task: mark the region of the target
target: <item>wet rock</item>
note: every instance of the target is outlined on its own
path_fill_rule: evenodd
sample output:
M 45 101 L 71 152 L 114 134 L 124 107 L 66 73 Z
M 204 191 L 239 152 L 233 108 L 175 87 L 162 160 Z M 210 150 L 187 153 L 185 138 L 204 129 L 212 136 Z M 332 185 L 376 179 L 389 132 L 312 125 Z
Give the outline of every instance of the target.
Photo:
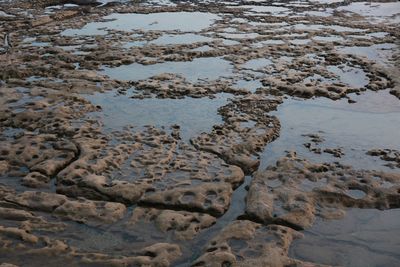
M 69 1 L 69 2 L 79 5 L 88 5 L 98 3 L 98 1 L 94 0 L 73 0 Z
M 84 199 L 73 200 L 69 199 L 63 195 L 36 191 L 27 191 L 20 194 L 9 194 L 4 196 L 4 200 L 9 203 L 24 207 L 31 210 L 49 212 L 57 216 L 80 222 L 87 224 L 97 224 L 102 223 L 109 224 L 120 220 L 124 215 L 126 211 L 126 207 L 122 204 L 118 203 L 96 201 L 92 201 Z
M 198 186 L 194 186 L 182 188 L 173 188 L 159 192 L 145 195 L 140 199 L 140 203 L 148 205 L 151 205 L 169 208 L 176 207 L 191 211 L 200 211 L 209 213 L 215 216 L 221 216 L 228 209 L 232 192 L 232 189 L 230 185 L 225 183 L 219 183 L 215 182 L 213 183 L 204 183 Z
M 301 136 L 307 137 L 311 140 L 310 141 L 316 144 L 324 142 L 326 140 L 319 134 L 305 134 Z
M 339 158 L 343 156 L 344 155 L 345 155 L 342 148 L 327 148 L 322 151 L 329 154 L 331 154 L 335 157 Z
M 295 238 L 301 238 L 303 235 L 290 228 L 273 224 L 266 226 L 246 220 L 242 220 L 233 222 L 227 226 L 218 234 L 210 240 L 203 250 L 203 254 L 191 264 L 194 266 L 291 266 L 318 266 L 317 264 L 307 263 L 292 259 L 288 255 L 289 246 Z
M 314 153 L 317 154 L 321 154 L 322 152 L 327 153 L 339 158 L 346 154 L 343 152 L 343 148 L 322 148 L 317 146 L 326 140 L 323 137 L 318 134 L 306 134 L 301 136 L 307 137 L 309 138 L 311 142 L 303 144 L 309 151 Z
M 48 187 L 48 184 L 50 180 L 51 179 L 47 176 L 46 176 L 39 172 L 31 172 L 22 179 L 22 185 L 24 185 L 28 187 L 36 188 L 43 187 Z
M 252 182 L 246 200 L 246 213 L 249 218 L 265 223 L 277 223 L 290 226 L 296 229 L 305 229 L 312 225 L 317 215 L 326 218 L 342 217 L 347 207 L 389 209 L 400 206 L 398 191 L 400 184 L 400 178 L 398 174 L 361 170 L 355 170 L 350 167 L 335 163 L 326 163 L 320 164 L 312 163 L 306 160 L 297 158 L 293 153 L 279 160 L 276 165 L 268 168 L 264 171 L 259 171 Z
M 5 186 L 0 185 L 0 255 L 7 255 L 3 261 L 23 266 L 27 264 L 40 265 L 46 259 L 46 265 L 155 266 L 188 265 L 193 258 L 188 249 L 180 249 L 204 238 L 203 233 L 229 208 L 232 193 L 243 181 L 244 173 L 251 174 L 258 169 L 260 152 L 280 133 L 279 120 L 271 114 L 287 95 L 305 98 L 323 96 L 333 99 L 348 98 L 351 93 L 389 88 L 393 94 L 399 96 L 397 71 L 390 71 L 373 60 L 356 55 L 339 52 L 342 48 L 367 49 L 376 45 L 395 44 L 399 30 L 393 25 L 382 23 L 375 25 L 362 16 L 345 14 L 334 9 L 348 2 L 295 6 L 286 2 L 283 13 L 259 13 L 258 9 L 269 8 L 263 3 L 244 7 L 228 6 L 224 3 L 201 3 L 201 11 L 219 15 L 218 19 L 197 35 L 207 35 L 210 41 L 184 44 L 155 44 L 154 40 L 167 35 L 179 38 L 184 34 L 177 30 L 104 29 L 105 36 L 91 35 L 90 29 L 84 34 L 65 36 L 65 29 L 87 29 L 86 23 L 113 23 L 103 16 L 114 13 L 134 13 L 138 14 L 175 12 L 177 19 L 181 12 L 199 12 L 198 4 L 170 6 L 137 5 L 135 1 L 99 8 L 63 6 L 43 8 L 66 3 L 58 0 L 4 1 L 0 4 L 0 36 L 11 32 L 11 42 L 14 47 L 0 56 L 0 175 Z M 299 234 L 291 228 L 302 229 L 312 224 L 315 217 L 334 218 L 342 216 L 346 207 L 386 209 L 398 207 L 398 175 L 358 170 L 337 164 L 315 164 L 293 157 L 281 160 L 276 167 L 257 173 L 249 189 L 246 218 L 269 225 L 265 226 L 249 221 L 235 221 L 210 241 L 194 265 L 218 266 L 225 265 L 254 266 L 313 265 L 289 258 L 287 252 L 290 242 Z M 195 148 L 181 141 L 179 128 L 134 127 L 112 132 L 102 126 L 102 110 L 88 102 L 83 95 L 111 90 L 140 99 L 152 97 L 164 98 L 213 97 L 222 91 L 237 96 L 219 111 L 225 122 L 191 141 Z M 190 62 L 202 59 L 211 64 L 216 57 L 224 60 L 229 70 L 225 73 L 212 73 L 217 79 L 192 81 L 180 75 L 161 73 L 147 79 L 131 82 L 111 79 L 104 74 L 106 69 L 129 64 L 154 66 L 168 62 Z M 315 152 L 342 155 L 341 149 L 320 147 L 322 136 L 311 136 L 305 147 Z M 397 151 L 372 152 L 395 166 Z M 122 203 L 134 204 L 133 213 L 125 217 L 126 208 Z M 237 90 L 232 87 L 239 81 L 246 81 Z M 55 177 L 57 194 L 49 181 Z M 19 185 L 20 180 L 23 186 L 38 188 L 33 192 Z M 329 16 L 305 15 L 308 11 Z M 91 4 L 95 1 L 79 1 L 79 4 Z M 179 239 L 179 246 L 168 242 Z M 395 48 L 384 49 L 389 55 Z M 128 47 L 139 42 L 144 45 Z M 398 56 L 391 59 L 397 64 Z
M 76 201 L 68 201 L 63 204 L 55 209 L 53 213 L 58 216 L 67 218 L 71 220 L 82 222 L 88 224 L 92 221 L 109 224 L 117 221 L 123 218 L 126 211 L 126 207 L 122 204 L 118 203 L 106 202 L 101 202 L 89 201 L 84 199 L 80 199 Z
M 31 21 L 31 25 L 32 27 L 36 27 L 42 25 L 47 24 L 53 21 L 53 19 L 49 16 L 43 16 L 38 18 L 37 18 Z
M 165 234 L 170 231 L 174 232 L 174 237 L 179 240 L 189 240 L 193 239 L 204 229 L 208 228 L 216 222 L 216 218 L 206 214 L 189 212 L 183 211 L 163 210 L 152 208 L 137 207 L 134 211 L 127 224 L 128 228 L 138 227 L 145 222 L 147 224 L 152 223 L 161 231 Z
M 126 266 L 138 265 L 141 266 L 169 266 L 182 255 L 181 251 L 178 245 L 165 243 L 156 243 L 133 252 L 132 255 L 114 255 L 99 253 L 93 253 L 81 251 L 77 248 L 69 246 L 65 243 L 59 240 L 53 240 L 46 237 L 32 235 L 23 230 L 17 228 L 0 226 L 0 252 L 19 256 L 9 261 L 18 264 L 23 263 L 22 257 L 27 257 L 35 261 L 46 256 L 48 264 L 53 265 L 61 261 L 65 264 L 72 265 L 89 265 Z M 58 255 L 57 260 L 53 255 Z
M 378 157 L 379 157 L 381 160 L 389 162 L 385 165 L 393 169 L 396 168 L 400 168 L 400 151 L 391 149 L 373 149 L 365 153 L 368 155 Z
M 152 127 L 147 127 L 143 131 L 121 134 L 124 143 L 110 148 L 105 140 L 84 137 L 79 141 L 81 154 L 79 158 L 65 169 L 58 174 L 57 192 L 73 196 L 82 196 L 92 199 L 100 199 L 159 206 L 165 207 L 208 212 L 217 215 L 222 215 L 229 205 L 232 189 L 239 185 L 244 179 L 244 175 L 240 168 L 226 164 L 213 154 L 198 151 L 176 139 L 165 131 Z M 118 177 L 131 177 L 129 181 L 119 180 Z M 94 173 L 102 173 L 106 175 L 98 175 Z M 128 164 L 129 168 L 124 167 Z
M 38 238 L 35 236 L 28 233 L 27 231 L 23 230 L 13 227 L 6 227 L 0 226 L 0 235 L 16 239 L 19 239 L 26 242 L 32 243 L 36 243 L 38 242 Z
M 224 119 L 225 123 L 222 125 L 215 126 L 212 132 L 208 134 L 204 133 L 191 141 L 194 146 L 199 149 L 216 154 L 228 163 L 241 167 L 246 174 L 250 174 L 257 169 L 259 163 L 258 154 L 267 144 L 275 139 L 279 134 L 280 124 L 277 118 L 266 114 L 275 109 L 280 100 L 278 99 L 262 99 L 258 96 L 254 96 L 239 98 L 219 110 Z M 253 126 L 246 128 L 246 122 Z
M 6 208 L 0 207 L 0 218 L 9 220 L 20 221 L 28 220 L 29 219 L 34 218 L 34 216 L 32 213 L 22 210 L 15 209 L 11 208 Z
M 144 80 L 133 82 L 132 83 L 139 92 L 132 97 L 137 98 L 146 98 L 151 97 L 152 94 L 160 98 L 165 98 L 204 97 L 212 97 L 216 94 L 219 93 L 246 94 L 245 90 L 234 89 L 228 85 L 228 83 L 220 81 L 212 82 L 205 82 L 194 84 L 188 81 L 185 77 L 175 74 L 163 73 Z

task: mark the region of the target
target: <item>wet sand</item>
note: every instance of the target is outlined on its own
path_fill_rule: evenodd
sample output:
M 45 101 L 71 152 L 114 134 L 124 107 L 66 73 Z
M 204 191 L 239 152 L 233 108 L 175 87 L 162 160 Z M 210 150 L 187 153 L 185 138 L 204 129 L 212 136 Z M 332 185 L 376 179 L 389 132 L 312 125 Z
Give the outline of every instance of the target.
M 0 70 L 0 266 L 79 266 L 398 266 L 400 262 L 399 244 L 400 172 L 400 103 L 399 40 L 400 2 L 297 1 L 226 1 L 222 2 L 200 1 L 61 1 L 57 0 L 29 1 L 0 1 Z

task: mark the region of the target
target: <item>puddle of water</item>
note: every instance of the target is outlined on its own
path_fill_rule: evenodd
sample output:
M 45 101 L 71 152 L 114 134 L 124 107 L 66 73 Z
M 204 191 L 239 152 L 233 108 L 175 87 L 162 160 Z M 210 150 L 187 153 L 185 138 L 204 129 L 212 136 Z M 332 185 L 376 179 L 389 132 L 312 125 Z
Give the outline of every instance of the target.
M 304 232 L 305 237 L 294 241 L 289 252 L 289 256 L 302 260 L 335 266 L 352 266 L 356 267 L 375 266 L 400 266 L 400 254 L 398 249 L 400 245 L 400 209 L 381 211 L 369 209 L 352 209 L 347 211 L 346 217 L 340 220 L 333 220 L 329 221 L 318 219 L 310 230 Z
M 389 21 L 390 22 L 400 22 L 400 2 L 397 1 L 395 2 L 380 3 L 376 2 L 355 2 L 343 7 L 339 7 L 338 10 L 353 12 L 363 16 L 371 18 L 377 22 Z
M 386 44 L 378 44 L 370 46 L 362 47 L 358 46 L 348 47 L 337 47 L 338 51 L 346 54 L 350 54 L 358 56 L 365 57 L 370 60 L 372 60 L 382 64 L 387 65 L 394 51 L 393 50 L 397 47 L 396 44 L 384 43 Z
M 231 27 L 226 27 L 228 28 L 224 28 L 223 31 L 226 32 L 230 32 L 230 33 L 238 31 L 236 30 L 238 29 Z
M 290 9 L 286 7 L 267 5 L 239 5 L 241 6 L 236 6 L 232 8 L 241 8 L 246 9 L 245 14 L 249 16 L 267 15 L 274 16 L 285 16 L 290 10 Z
M 279 14 L 280 13 L 289 11 L 289 9 L 284 7 L 274 6 L 262 6 L 250 5 L 247 5 L 243 6 L 237 6 L 240 8 L 244 8 L 249 10 L 252 12 L 260 13 L 264 13 Z
M 194 82 L 207 79 L 214 80 L 224 76 L 228 76 L 232 75 L 233 67 L 231 63 L 219 57 L 215 58 L 197 58 L 192 61 L 182 62 L 167 62 L 151 65 L 144 65 L 136 63 L 128 65 L 123 65 L 114 68 L 104 67 L 103 73 L 114 79 L 125 80 L 143 80 L 162 73 L 171 73 L 183 75 L 187 80 Z
M 222 39 L 222 44 L 226 46 L 231 46 L 240 44 L 240 42 L 234 40 Z
M 234 18 L 230 21 L 234 23 L 240 23 L 238 24 L 243 23 L 247 23 L 248 21 L 246 19 L 242 18 Z
M 307 16 L 325 17 L 327 17 L 332 16 L 333 12 L 333 9 L 329 8 L 325 9 L 327 10 L 319 11 L 306 11 L 300 14 L 303 14 Z
M 240 127 L 243 128 L 247 128 L 251 129 L 255 127 L 256 123 L 257 122 L 253 121 L 249 120 L 251 121 L 242 122 L 240 123 Z
M 181 135 L 182 139 L 187 141 L 191 138 L 201 133 L 210 131 L 214 125 L 223 123 L 221 116 L 218 113 L 218 108 L 227 104 L 228 100 L 232 95 L 223 93 L 214 95 L 217 96 L 213 99 L 205 98 L 163 99 L 133 99 L 126 95 L 117 95 L 114 91 L 103 93 L 96 93 L 92 95 L 87 95 L 84 97 L 94 104 L 102 106 L 102 112 L 99 114 L 106 130 L 111 130 L 121 129 L 128 125 L 138 126 L 153 125 L 159 127 L 163 126 L 168 127 L 174 124 L 181 126 Z
M 258 80 L 240 80 L 236 82 L 235 83 L 233 86 L 234 88 L 243 89 L 243 88 L 248 90 L 253 93 L 259 88 L 263 87 L 262 83 Z
M 318 74 L 313 74 L 313 75 L 306 77 L 303 81 L 304 84 L 312 83 L 316 81 L 322 82 L 325 83 L 331 83 L 335 81 L 332 79 L 328 79 Z
M 361 88 L 369 84 L 369 80 L 365 72 L 361 69 L 353 67 L 350 67 L 346 65 L 341 65 L 339 66 L 327 66 L 327 70 L 333 73 L 339 77 L 340 81 L 353 87 L 357 88 Z
M 280 45 L 285 44 L 285 42 L 281 40 L 265 40 L 267 41 L 258 42 L 252 45 L 252 46 L 257 48 L 261 48 L 268 45 Z
M 320 42 L 336 42 L 345 40 L 342 38 L 344 37 L 337 36 L 316 36 L 312 38 L 314 40 Z
M 361 199 L 365 197 L 366 195 L 366 193 L 361 190 L 355 189 L 350 189 L 346 191 L 346 194 L 352 198 L 355 199 Z
M 300 185 L 299 186 L 300 189 L 306 192 L 310 192 L 311 191 L 315 188 L 320 188 L 326 186 L 327 182 L 327 179 L 325 178 L 322 179 L 317 181 L 312 181 L 308 179 L 303 179 Z
M 57 46 L 55 47 L 60 48 L 64 50 L 65 51 L 73 51 L 81 47 L 81 45 L 68 45 L 66 46 Z
M 292 44 L 299 45 L 305 45 L 311 42 L 311 40 L 309 39 L 294 39 L 290 40 L 291 45 Z
M 145 46 L 149 44 L 149 41 L 131 41 L 133 42 L 128 42 L 123 45 L 122 47 L 128 49 L 134 47 L 141 47 Z
M 299 100 L 289 99 L 278 107 L 278 111 L 273 113 L 278 117 L 281 123 L 281 130 L 279 138 L 267 146 L 261 157 L 261 169 L 273 164 L 281 157 L 285 155 L 285 151 L 295 150 L 298 155 L 316 162 L 329 162 L 336 161 L 353 166 L 358 169 L 381 169 L 387 171 L 393 171 L 384 166 L 385 162 L 375 157 L 366 156 L 367 151 L 374 148 L 383 148 L 388 147 L 399 150 L 400 146 L 398 139 L 400 128 L 400 101 L 386 90 L 378 92 L 367 92 L 359 96 L 350 96 L 358 102 L 350 105 L 345 99 L 336 101 L 324 98 L 320 98 L 308 100 Z M 302 136 L 303 134 L 320 133 L 326 141 L 320 144 L 320 148 L 330 148 L 343 147 L 344 156 L 338 159 L 326 153 L 318 154 L 311 153 L 303 144 L 310 141 Z
M 168 45 L 175 44 L 173 45 L 184 44 L 190 44 L 198 42 L 210 42 L 214 39 L 205 36 L 188 33 L 189 34 L 171 35 L 164 35 L 155 40 L 150 42 L 150 44 L 163 45 Z
M 128 14 L 123 14 L 115 13 L 104 17 L 105 20 L 110 20 L 112 21 L 100 22 L 94 22 L 86 24 L 82 29 L 69 29 L 62 32 L 62 35 L 66 36 L 83 35 L 103 35 L 107 34 L 106 29 L 111 30 L 121 30 L 125 31 L 138 30 L 149 30 L 170 31 L 174 30 L 187 31 L 200 31 L 210 26 L 212 23 L 220 18 L 219 16 L 211 13 L 197 12 L 165 12 L 161 13 L 139 14 L 134 13 Z
M 175 6 L 177 5 L 169 0 L 148 0 L 150 1 L 146 1 L 142 3 L 145 6 L 153 6 L 151 7 L 158 6 Z
M 242 65 L 243 68 L 256 70 L 261 69 L 274 63 L 269 59 L 263 58 L 257 58 L 259 59 L 255 59 L 247 61 L 246 63 Z
M 30 83 L 35 82 L 44 81 L 48 80 L 56 83 L 63 83 L 64 81 L 63 79 L 55 78 L 50 79 L 48 78 L 37 76 L 31 76 L 27 78 L 26 77 L 26 81 Z
M 0 11 L 0 17 L 14 17 L 16 16 L 7 13 L 1 10 Z
M 44 42 L 36 41 L 36 38 L 32 37 L 24 38 L 22 42 L 24 47 L 30 46 L 39 47 L 46 47 L 51 45 L 50 43 L 46 42 Z
M 21 128 L 17 128 L 5 127 L 2 131 L 2 136 L 0 137 L 0 141 L 2 141 L 7 140 L 11 142 L 15 140 L 15 138 L 19 137 L 19 136 L 23 135 L 24 131 L 25 130 Z
M 213 50 L 213 48 L 207 45 L 206 45 L 196 48 L 190 50 L 193 51 L 204 52 Z
M 332 29 L 336 31 L 337 32 L 362 32 L 366 30 L 361 29 L 348 27 L 336 25 L 328 25 L 330 26 L 319 24 L 308 24 L 300 23 L 298 24 L 292 25 L 284 27 L 282 28 L 287 29 L 292 29 L 304 31 L 318 31 L 326 29 Z
M 373 32 L 375 33 L 371 33 L 367 34 L 367 36 L 375 38 L 383 38 L 389 34 L 386 32 Z
M 232 39 L 253 39 L 259 36 L 259 34 L 257 33 L 220 33 L 219 35 L 225 38 Z
M 282 181 L 278 179 L 271 179 L 273 180 L 268 180 L 267 182 L 267 186 L 271 188 L 275 188 L 280 186 L 282 185 Z
M 376 32 L 372 33 L 359 35 L 354 34 L 352 35 L 348 35 L 348 37 L 359 39 L 365 39 L 370 40 L 374 38 L 383 38 L 387 36 L 389 34 L 386 32 Z

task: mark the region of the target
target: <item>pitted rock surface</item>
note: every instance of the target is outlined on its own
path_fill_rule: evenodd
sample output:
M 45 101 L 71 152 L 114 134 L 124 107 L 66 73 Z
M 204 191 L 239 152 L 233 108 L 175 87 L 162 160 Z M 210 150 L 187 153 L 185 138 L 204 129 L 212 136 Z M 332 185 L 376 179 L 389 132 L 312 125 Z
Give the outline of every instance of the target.
M 296 229 L 303 229 L 311 227 L 317 215 L 325 218 L 339 218 L 343 216 L 346 208 L 370 208 L 385 209 L 398 208 L 400 204 L 399 199 L 400 177 L 399 173 L 388 173 L 376 171 L 356 170 L 348 166 L 332 163 L 317 164 L 297 157 L 292 153 L 281 159 L 273 166 L 257 173 L 250 186 L 246 201 L 246 214 L 251 218 L 264 223 L 277 223 L 290 226 Z

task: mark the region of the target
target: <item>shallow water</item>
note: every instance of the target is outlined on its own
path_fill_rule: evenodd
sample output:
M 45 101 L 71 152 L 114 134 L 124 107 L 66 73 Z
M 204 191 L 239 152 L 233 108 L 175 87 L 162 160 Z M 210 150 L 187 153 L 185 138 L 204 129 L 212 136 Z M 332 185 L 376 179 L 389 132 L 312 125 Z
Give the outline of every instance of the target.
M 163 73 L 178 74 L 194 84 L 209 80 L 208 86 L 226 86 L 226 89 L 244 89 L 249 93 L 238 91 L 237 100 L 244 96 L 270 97 L 262 81 L 271 74 L 277 77 L 282 74 L 295 82 L 305 83 L 317 80 L 363 89 L 367 86 L 370 80 L 368 69 L 346 56 L 330 63 L 329 52 L 362 56 L 384 65 L 391 63 L 389 59 L 397 47 L 390 29 L 344 22 L 334 16 L 335 4 L 324 10 L 307 1 L 278 2 L 258 1 L 214 2 L 216 1 L 185 1 L 185 11 L 169 12 L 172 8 L 164 12 L 144 14 L 134 13 L 117 13 L 117 7 L 111 9 L 107 16 L 101 11 L 96 22 L 91 22 L 78 29 L 73 27 L 62 32 L 48 43 L 36 42 L 36 38 L 22 39 L 24 49 L 50 49 L 54 45 L 63 50 L 62 59 L 77 70 L 71 77 L 86 68 L 97 70 L 113 79 L 128 81 L 144 80 Z M 277 116 L 282 126 L 279 137 L 267 145 L 261 155 L 261 169 L 272 165 L 289 150 L 295 150 L 299 156 L 314 162 L 338 162 L 351 165 L 356 169 L 373 169 L 394 172 L 399 170 L 385 166 L 386 162 L 365 153 L 372 148 L 387 148 L 400 150 L 399 136 L 400 128 L 400 101 L 385 90 L 378 92 L 367 91 L 358 95 L 350 93 L 349 98 L 357 102 L 350 104 L 347 98 L 335 101 L 321 97 L 307 100 L 287 96 L 276 112 L 268 114 Z M 290 257 L 326 264 L 350 266 L 399 266 L 400 255 L 398 251 L 400 229 L 397 224 L 400 218 L 399 209 L 386 211 L 351 209 L 343 219 L 327 221 L 319 219 L 311 229 L 302 232 L 306 237 L 296 241 L 290 249 Z M 224 123 L 218 109 L 230 103 L 231 94 L 206 92 L 202 98 L 163 99 L 155 98 L 138 99 L 135 88 L 129 88 L 126 94 L 118 94 L 116 90 L 84 95 L 92 104 L 102 107 L 101 111 L 90 113 L 84 119 L 98 119 L 106 135 L 132 125 L 135 132 L 147 124 L 166 129 L 173 125 L 179 125 L 182 140 L 189 145 L 189 140 L 204 132 L 210 132 L 214 126 Z M 104 229 L 68 222 L 69 228 L 60 235 L 72 245 L 86 251 L 103 251 L 115 255 L 132 255 L 132 251 L 157 242 L 169 242 L 180 245 L 184 255 L 173 266 L 187 266 L 204 252 L 205 244 L 231 222 L 244 217 L 247 189 L 253 177 L 246 176 L 244 182 L 234 189 L 229 208 L 214 225 L 203 230 L 191 241 L 176 241 L 172 231 L 162 232 L 153 225 L 140 225 L 132 230 L 125 230 L 126 218 Z M 344 3 L 340 10 L 360 14 L 374 21 L 395 21 L 397 3 L 382 4 Z M 98 51 L 109 52 L 103 47 L 112 47 L 109 59 L 95 61 L 89 57 L 75 57 Z M 316 186 L 327 184 L 326 178 L 313 182 L 306 179 L 298 186 L 305 191 L 310 191 Z M 159 6 L 175 6 L 177 2 L 159 0 L 137 4 L 139 8 Z M 112 179 L 134 180 L 124 172 L 130 165 L 129 160 L 112 175 Z M 257 122 L 247 118 L 236 123 L 245 131 L 254 128 Z M 345 193 L 353 199 L 363 199 L 366 193 L 358 189 L 349 189 Z M 7 129 L 2 132 L 4 138 L 12 140 L 21 133 L 13 128 Z M 306 134 L 318 134 L 325 140 L 320 143 L 313 143 Z M 119 52 L 134 60 L 133 64 L 117 66 L 125 59 L 119 57 Z M 63 70 L 59 83 L 70 83 L 68 70 Z M 340 149 L 345 154 L 337 157 L 324 151 L 326 149 Z M 268 182 L 270 188 L 280 187 L 282 181 L 275 179 Z M 305 147 L 308 142 L 322 151 L 319 155 Z M 18 106 L 26 101 L 24 97 L 10 105 L 18 113 Z M 46 78 L 30 77 L 27 82 L 46 82 Z M 182 60 L 191 57 L 192 61 L 162 61 L 176 57 Z M 339 3 L 343 0 L 319 0 L 320 3 Z M 309 71 L 309 67 L 323 70 L 319 75 Z M 59 46 L 71 40 L 78 45 Z M 82 120 L 70 123 L 74 126 L 84 124 Z M 47 191 L 55 192 L 55 181 Z M 151 61 L 159 63 L 147 65 L 138 63 Z M 85 48 L 91 45 L 94 50 L 86 53 Z M 20 182 L 15 177 L 11 177 L 13 185 Z M 392 187 L 393 183 L 385 182 L 382 186 Z M 136 203 L 128 208 L 130 213 L 136 207 Z M 220 13 L 218 4 L 225 5 Z M 77 26 L 85 18 L 78 18 Z M 227 8 L 235 13 L 224 13 Z M 121 81 L 120 86 L 131 86 Z M 25 175 L 30 169 L 21 169 Z M 323 77 L 325 70 L 330 78 Z M 197 3 L 205 3 L 197 9 Z M 153 55 L 151 49 L 158 49 Z M 31 97 L 32 101 L 42 99 Z M 58 24 L 54 32 L 59 32 Z M 211 9 L 205 6 L 211 3 Z M 203 10 L 193 12 L 187 10 Z
M 258 58 L 260 59 L 255 59 L 247 61 L 246 63 L 242 65 L 243 68 L 248 69 L 257 70 L 262 69 L 267 66 L 272 64 L 272 62 L 270 59 L 264 58 Z
M 368 46 L 345 47 L 337 47 L 338 51 L 346 54 L 350 54 L 367 58 L 383 65 L 387 65 L 393 54 L 394 50 L 397 46 L 394 44 L 387 44 L 383 43 L 385 44 L 379 44 Z
M 278 111 L 274 113 L 279 119 L 282 127 L 280 137 L 275 141 L 269 144 L 262 155 L 261 168 L 274 164 L 278 158 L 285 155 L 285 151 L 296 151 L 298 155 L 320 162 L 327 161 L 338 161 L 361 169 L 376 169 L 389 170 L 380 159 L 366 155 L 367 151 L 373 148 L 391 148 L 399 150 L 400 145 L 398 141 L 400 129 L 400 103 L 397 98 L 385 91 L 380 92 L 366 92 L 359 96 L 350 97 L 358 102 L 350 105 L 346 100 L 335 101 L 323 98 L 303 100 L 288 99 L 278 107 Z M 310 142 L 304 135 L 317 133 L 327 141 L 320 144 L 320 148 L 343 148 L 344 156 L 337 158 L 325 153 L 315 154 L 307 150 L 302 144 Z
M 121 129 L 128 125 L 138 126 L 153 125 L 159 127 L 169 127 L 175 124 L 180 125 L 181 137 L 185 142 L 203 132 L 209 132 L 213 125 L 222 123 L 222 119 L 218 112 L 218 108 L 227 104 L 230 94 L 217 94 L 215 98 L 211 99 L 206 97 L 202 98 L 193 98 L 187 97 L 183 99 L 134 99 L 129 97 L 129 95 L 117 95 L 115 91 L 104 93 L 97 93 L 85 96 L 92 104 L 102 106 L 102 112 L 98 114 L 99 118 L 103 123 L 105 129 L 109 131 Z
M 85 35 L 103 35 L 107 34 L 107 30 L 120 30 L 124 31 L 139 30 L 147 30 L 170 31 L 176 30 L 183 31 L 200 31 L 208 27 L 219 18 L 219 16 L 211 13 L 193 12 L 165 12 L 163 13 L 139 14 L 132 13 L 130 14 L 112 14 L 104 17 L 103 20 L 111 20 L 106 22 L 95 22 L 89 23 L 80 29 L 71 29 L 63 31 L 62 35 L 66 36 Z
M 112 68 L 108 67 L 103 67 L 103 73 L 114 79 L 125 80 L 143 80 L 162 73 L 172 73 L 181 75 L 190 81 L 195 82 L 199 80 L 214 80 L 226 76 L 232 76 L 233 67 L 230 62 L 218 57 L 216 58 L 197 58 L 192 61 L 178 62 L 167 62 L 150 65 L 144 65 L 136 63 L 128 65 L 121 65 L 121 66 Z
M 381 3 L 377 2 L 357 2 L 355 3 L 351 3 L 347 6 L 339 7 L 338 10 L 342 10 L 358 14 L 367 17 L 369 17 L 370 21 L 374 21 L 378 23 L 383 22 L 398 23 L 400 20 L 400 3 L 398 2 Z
M 400 209 L 394 209 L 385 211 L 381 211 L 370 209 L 353 209 L 348 210 L 344 218 L 339 220 L 325 220 L 319 219 L 311 229 L 304 232 L 305 238 L 294 241 L 290 251 L 291 255 L 302 260 L 318 262 L 324 264 L 339 266 L 396 266 L 400 265 L 400 253 L 398 249 L 400 246 L 400 227 L 398 223 L 400 219 Z
M 210 42 L 214 39 L 205 36 L 193 34 L 183 34 L 179 35 L 164 35 L 160 37 L 155 40 L 150 42 L 150 44 L 163 45 L 185 44 L 190 44 L 198 42 Z
M 340 65 L 338 66 L 327 66 L 327 70 L 337 75 L 340 81 L 350 86 L 357 88 L 362 88 L 367 85 L 368 85 L 369 80 L 366 75 L 366 74 L 362 69 L 353 67 L 350 67 L 346 65 Z

